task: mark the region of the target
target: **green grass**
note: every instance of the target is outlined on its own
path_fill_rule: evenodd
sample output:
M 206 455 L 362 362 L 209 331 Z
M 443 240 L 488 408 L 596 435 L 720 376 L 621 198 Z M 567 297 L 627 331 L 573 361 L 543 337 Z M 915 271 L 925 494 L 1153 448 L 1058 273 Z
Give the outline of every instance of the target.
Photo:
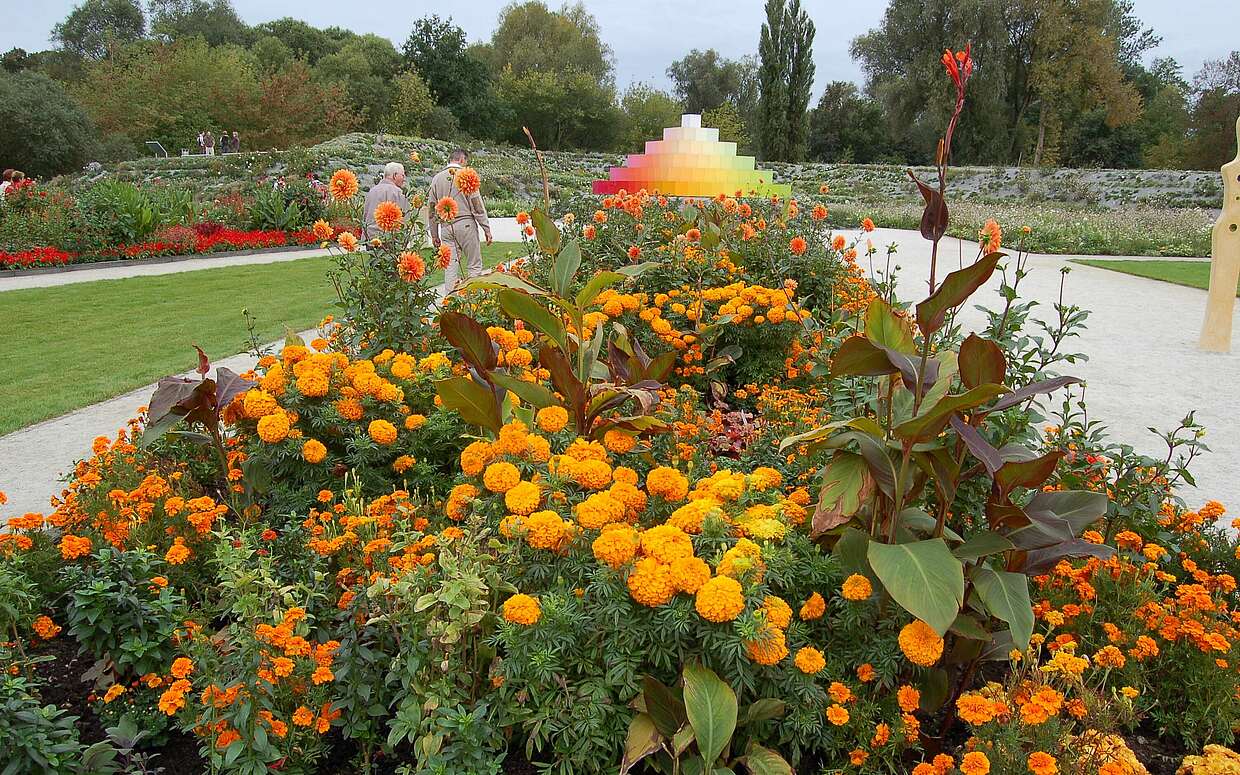
M 0 369 L 5 387 L 0 393 L 0 435 L 133 390 L 167 375 L 195 368 L 194 344 L 200 345 L 214 361 L 248 349 L 243 307 L 258 319 L 256 333 L 264 343 L 278 339 L 288 330 L 299 331 L 315 326 L 329 310 L 336 294 L 325 276 L 333 260 L 322 257 L 269 264 L 211 269 L 174 274 L 99 281 L 44 288 L 0 292 L 0 318 L 7 323 L 5 336 L 0 337 Z M 520 243 L 496 243 L 484 249 L 484 263 L 491 267 L 509 254 L 524 255 Z M 442 282 L 442 271 L 431 274 L 432 282 Z
M 1210 263 L 1203 261 L 1193 261 L 1155 260 L 1143 261 L 1101 260 L 1094 259 L 1074 261 L 1086 265 L 1181 285 L 1202 289 L 1209 289 Z M 1240 297 L 1240 283 L 1236 294 Z

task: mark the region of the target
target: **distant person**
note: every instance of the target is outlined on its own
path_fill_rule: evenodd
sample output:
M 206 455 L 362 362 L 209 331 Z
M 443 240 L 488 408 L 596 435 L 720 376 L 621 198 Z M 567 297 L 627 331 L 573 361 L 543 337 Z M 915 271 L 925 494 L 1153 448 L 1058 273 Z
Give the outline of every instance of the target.
M 217 146 L 220 155 L 225 154 L 229 152 L 229 135 L 227 131 L 221 131 L 217 140 Z
M 381 202 L 395 202 L 409 218 L 410 204 L 403 190 L 406 179 L 405 169 L 400 162 L 389 162 L 384 169 L 384 178 L 370 189 L 365 197 L 363 237 L 368 240 L 378 237 L 383 233 L 377 226 L 375 220 L 375 211 Z
M 493 241 L 485 205 L 479 191 L 467 195 L 456 185 L 455 176 L 468 163 L 468 153 L 462 149 L 456 149 L 451 153 L 447 167 L 432 178 L 429 191 L 429 230 L 432 243 L 437 248 L 445 241 L 453 254 L 445 271 L 444 295 L 450 294 L 462 277 L 475 277 L 482 274 L 483 268 L 479 230 L 483 233 L 487 246 Z M 447 196 L 455 202 L 455 216 L 444 220 L 437 212 L 437 204 Z M 462 274 L 462 259 L 466 264 Z
M 197 137 L 197 141 L 200 149 L 200 153 L 205 155 L 206 151 L 205 138 L 205 133 L 200 131 Z
M 239 153 L 240 149 L 240 140 L 238 131 L 233 131 L 232 136 L 232 140 L 231 147 L 233 153 Z
M 214 137 L 210 130 L 207 130 L 204 134 L 204 141 L 205 154 L 209 156 L 215 156 L 215 148 L 216 142 Z
M 15 170 L 11 168 L 5 168 L 3 172 L 2 180 L 0 180 L 0 196 L 2 196 L 12 184 L 12 180 Z

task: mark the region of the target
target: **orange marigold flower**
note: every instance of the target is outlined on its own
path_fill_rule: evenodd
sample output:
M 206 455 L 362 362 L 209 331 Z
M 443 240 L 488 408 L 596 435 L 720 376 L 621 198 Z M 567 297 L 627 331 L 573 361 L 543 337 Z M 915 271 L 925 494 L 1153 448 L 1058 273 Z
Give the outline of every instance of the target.
M 1057 760 L 1049 754 L 1041 751 L 1035 751 L 1028 756 L 1027 763 L 1029 770 L 1034 775 L 1056 775 L 1059 771 L 1057 764 Z
M 922 620 L 915 620 L 901 629 L 898 638 L 899 646 L 908 659 L 915 664 L 926 667 L 934 665 L 943 654 L 944 642 L 935 630 Z
M 842 726 L 848 723 L 850 716 L 848 710 L 837 703 L 834 703 L 826 709 L 826 716 L 829 722 L 835 726 Z
M 41 615 L 33 622 L 32 627 L 38 636 L 45 640 L 49 640 L 55 637 L 62 629 L 60 626 L 56 625 L 52 619 L 45 615 Z
M 112 684 L 103 697 L 103 701 L 105 704 L 109 704 L 125 692 L 125 687 L 121 684 Z
M 920 705 L 920 692 L 915 688 L 904 684 L 897 692 L 897 701 L 902 711 L 906 713 L 912 713 L 918 709 Z
M 381 419 L 377 419 L 370 422 L 368 426 L 368 434 L 373 441 L 383 446 L 388 446 L 395 442 L 397 438 L 397 429 L 391 422 Z
M 994 719 L 996 714 L 993 702 L 979 694 L 970 692 L 962 695 L 957 701 L 957 708 L 960 718 L 969 724 L 976 725 L 984 724 Z
M 825 600 L 819 592 L 814 592 L 810 597 L 802 606 L 800 610 L 800 618 L 807 621 L 819 619 L 825 612 Z
M 173 661 L 170 672 L 176 679 L 183 679 L 188 677 L 194 671 L 194 665 L 191 659 L 184 657 L 179 657 Z
M 990 771 L 990 763 L 985 754 L 979 751 L 973 751 L 965 754 L 960 764 L 960 769 L 963 775 L 987 775 Z
M 537 623 L 541 616 L 541 610 L 539 600 L 535 597 L 519 593 L 508 598 L 503 605 L 502 612 L 506 621 L 522 625 L 529 626 Z
M 305 461 L 313 465 L 323 462 L 327 455 L 327 449 L 322 443 L 314 439 L 308 439 L 303 443 L 302 452 L 302 456 Z
M 402 210 L 399 205 L 394 202 L 388 201 L 383 201 L 378 204 L 374 213 L 375 223 L 382 230 L 389 233 L 398 230 L 403 224 L 404 215 Z
M 333 198 L 338 201 L 342 201 L 350 199 L 358 193 L 359 187 L 358 180 L 355 174 L 347 169 L 338 169 L 331 177 L 329 183 L 329 190 Z
M 437 201 L 434 207 L 436 216 L 442 221 L 448 222 L 453 220 L 457 217 L 459 210 L 459 206 L 453 197 L 449 196 L 444 196 Z
M 709 580 L 696 591 L 695 607 L 701 617 L 709 621 L 718 623 L 735 620 L 744 609 L 745 601 L 740 583 L 733 579 L 723 576 L 717 576 Z
M 70 560 L 87 555 L 92 551 L 92 543 L 90 537 L 80 537 L 67 533 L 62 536 L 59 546 L 63 560 Z
M 824 656 L 821 651 L 807 646 L 798 650 L 794 658 L 794 663 L 799 670 L 808 675 L 813 675 L 822 671 L 826 665 Z
M 311 710 L 304 706 L 299 706 L 295 711 L 292 718 L 293 723 L 298 726 L 307 727 L 314 723 L 315 715 Z
M 842 594 L 845 599 L 852 601 L 860 601 L 868 599 L 871 595 L 873 590 L 871 582 L 865 576 L 858 574 L 851 574 L 844 582 L 842 588 Z

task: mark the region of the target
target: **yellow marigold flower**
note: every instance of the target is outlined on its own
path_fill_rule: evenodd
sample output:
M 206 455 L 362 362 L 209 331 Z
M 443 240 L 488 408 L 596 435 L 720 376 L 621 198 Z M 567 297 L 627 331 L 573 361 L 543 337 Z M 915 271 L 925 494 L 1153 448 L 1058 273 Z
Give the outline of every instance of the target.
M 767 622 L 780 629 L 786 629 L 790 623 L 793 613 L 789 605 L 783 600 L 776 596 L 769 595 L 764 598 L 762 609 L 765 614 Z
M 808 621 L 815 620 L 821 617 L 825 612 L 825 600 L 819 592 L 814 592 L 810 597 L 802 606 L 799 613 L 801 619 Z
M 243 410 L 246 418 L 257 420 L 280 409 L 276 398 L 266 391 L 261 389 L 250 389 L 245 394 L 243 401 Z
M 622 454 L 629 452 L 636 446 L 636 439 L 632 434 L 616 429 L 611 429 L 604 434 L 603 443 L 607 450 L 613 453 Z
M 915 664 L 926 667 L 934 665 L 942 656 L 944 645 L 943 639 L 927 624 L 921 620 L 915 620 L 901 629 L 898 638 L 899 646 L 907 658 Z
M 413 431 L 418 429 L 427 423 L 427 418 L 421 414 L 411 414 L 404 419 L 404 427 L 408 430 Z
M 260 418 L 257 425 L 257 432 L 261 440 L 272 445 L 281 442 L 288 436 L 290 429 L 289 417 L 285 411 L 281 410 Z
M 1093 659 L 1095 664 L 1101 667 L 1110 668 L 1120 668 L 1124 667 L 1126 663 L 1126 659 L 1120 650 L 1113 645 L 1108 645 L 1095 653 Z
M 542 496 L 540 487 L 532 482 L 522 481 L 505 492 L 504 496 L 505 504 L 510 511 L 516 514 L 524 516 L 533 513 L 539 506 Z
M 765 666 L 775 665 L 788 655 L 784 631 L 768 627 L 756 640 L 746 642 L 747 653 L 752 661 Z
M 797 668 L 802 672 L 808 675 L 814 675 L 822 671 L 826 665 L 824 656 L 821 651 L 808 646 L 799 649 L 794 658 L 794 662 Z
M 600 460 L 589 459 L 576 462 L 572 469 L 572 476 L 575 481 L 584 488 L 594 490 L 599 490 L 608 486 L 611 481 L 611 466 Z
M 842 594 L 845 599 L 852 601 L 862 601 L 868 599 L 872 593 L 872 585 L 868 578 L 859 574 L 852 574 L 844 582 L 842 588 Z
M 676 591 L 671 575 L 670 568 L 654 558 L 647 557 L 637 561 L 627 580 L 627 585 L 634 600 L 640 604 L 650 607 L 662 606 L 672 599 Z
M 549 406 L 541 409 L 537 412 L 536 421 L 539 428 L 546 433 L 555 433 L 561 430 L 567 425 L 569 418 L 567 410 L 559 406 Z
M 649 493 L 668 501 L 679 501 L 684 499 L 688 492 L 688 479 L 676 469 L 664 466 L 654 468 L 647 476 L 646 488 Z
M 346 169 L 339 169 L 332 174 L 329 183 L 329 190 L 333 198 L 338 201 L 342 201 L 350 199 L 358 193 L 359 187 L 357 176 L 350 170 Z
M 622 521 L 625 514 L 625 504 L 605 492 L 599 492 L 591 495 L 576 507 L 577 522 L 583 527 L 589 529 L 599 529 L 608 523 Z
M 614 569 L 618 569 L 630 562 L 635 556 L 639 540 L 636 530 L 625 525 L 603 531 L 592 543 L 592 550 L 596 559 Z
M 573 440 L 565 450 L 565 455 L 576 461 L 592 460 L 596 461 L 607 462 L 608 458 L 607 450 L 602 445 L 595 441 L 588 441 L 582 438 L 578 438 Z
M 708 564 L 698 557 L 679 557 L 670 564 L 673 583 L 678 591 L 693 595 L 706 583 L 712 578 L 711 570 Z
M 503 617 L 507 621 L 517 624 L 529 626 L 537 623 L 541 617 L 541 607 L 538 599 L 529 595 L 518 593 L 512 596 L 505 601 L 502 608 Z
M 374 213 L 375 223 L 380 229 L 386 232 L 393 232 L 399 229 L 403 224 L 403 212 L 399 205 L 394 202 L 388 201 L 383 201 L 378 204 Z
M 102 698 L 105 704 L 109 704 L 125 692 L 125 687 L 121 684 L 112 684 Z
M 505 493 L 510 489 L 516 486 L 521 480 L 519 470 L 513 465 L 503 461 L 492 463 L 486 467 L 483 477 L 484 486 L 490 491 L 498 493 Z
M 561 544 L 568 536 L 568 530 L 564 520 L 555 511 L 543 510 L 532 514 L 524 519 L 523 523 L 526 541 L 532 548 L 552 550 L 558 549 Z
M 535 461 L 544 463 L 549 461 L 551 457 L 551 451 L 550 442 L 544 437 L 534 434 L 530 434 L 526 440 L 526 451 L 530 458 Z
M 765 491 L 779 486 L 782 482 L 782 476 L 779 471 L 769 467 L 757 467 L 749 474 L 749 486 L 758 491 Z
M 327 449 L 322 443 L 314 439 L 308 439 L 303 443 L 302 450 L 302 456 L 305 461 L 311 464 L 317 464 L 323 462 L 327 455 Z
M 984 753 L 979 751 L 971 751 L 964 755 L 960 764 L 960 769 L 963 775 L 987 775 L 990 771 L 990 762 Z
M 364 408 L 360 401 L 355 398 L 344 398 L 335 402 L 334 407 L 339 414 L 347 420 L 354 421 L 360 421 L 364 415 Z
M 641 535 L 641 549 L 645 556 L 654 558 L 663 564 L 670 564 L 677 559 L 693 556 L 693 546 L 690 537 L 685 533 L 675 526 L 665 524 L 656 526 L 645 531 Z
M 172 662 L 170 672 L 175 678 L 180 679 L 186 678 L 194 671 L 194 664 L 188 657 L 179 657 Z
M 1129 686 L 1123 686 L 1120 691 L 1123 696 L 1128 699 L 1134 699 L 1141 693 L 1136 688 Z
M 830 705 L 826 711 L 826 716 L 829 722 L 835 726 L 842 726 L 848 723 L 850 719 L 849 711 L 837 703 Z
M 613 471 L 613 480 L 617 482 L 621 482 L 625 484 L 636 486 L 639 481 L 639 476 L 635 470 L 626 466 L 616 466 Z
M 368 434 L 372 440 L 381 445 L 386 446 L 390 445 L 396 441 L 397 437 L 397 428 L 387 420 L 377 419 L 370 422 L 368 429 Z
M 735 580 L 724 576 L 717 576 L 708 580 L 697 590 L 695 598 L 695 607 L 701 617 L 709 621 L 718 623 L 735 620 L 745 608 L 745 601 L 741 584 Z
M 761 559 L 761 548 L 756 544 L 748 539 L 742 538 L 731 548 L 725 552 L 716 569 L 717 574 L 737 578 L 749 571 L 755 570 L 755 580 L 760 580 L 764 574 L 764 565 Z
M 328 375 L 319 369 L 306 369 L 297 377 L 296 384 L 298 391 L 304 396 L 318 398 L 328 394 L 330 387 L 330 381 Z
M 705 517 L 720 506 L 720 502 L 711 497 L 695 498 L 677 509 L 668 517 L 667 524 L 673 525 L 690 534 L 701 534 Z

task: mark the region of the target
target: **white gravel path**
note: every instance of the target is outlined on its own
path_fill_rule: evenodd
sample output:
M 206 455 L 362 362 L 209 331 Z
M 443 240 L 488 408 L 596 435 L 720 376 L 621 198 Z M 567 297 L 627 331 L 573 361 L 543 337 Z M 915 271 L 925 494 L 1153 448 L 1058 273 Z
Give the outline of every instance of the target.
M 1091 310 L 1088 329 L 1080 339 L 1070 341 L 1070 351 L 1088 353 L 1091 359 L 1066 370 L 1089 381 L 1087 396 L 1091 418 L 1106 422 L 1115 438 L 1150 454 L 1159 454 L 1159 443 L 1146 427 L 1168 428 L 1192 409 L 1208 429 L 1206 440 L 1214 452 L 1201 458 L 1195 468 L 1199 488 L 1182 492 L 1191 507 L 1211 497 L 1240 512 L 1240 351 L 1226 356 L 1197 351 L 1196 340 L 1205 302 L 1205 291 L 1069 263 L 1075 256 L 1033 256 L 1029 261 L 1021 295 L 1040 302 L 1046 315 L 1057 296 L 1061 267 L 1070 266 L 1066 300 Z M 2 510 L 5 515 L 46 509 L 48 497 L 60 491 L 59 476 L 87 453 L 95 436 L 113 434 L 152 394 L 152 385 L 0 438 L 0 489 L 8 493 L 11 502 Z M 898 243 L 899 295 L 912 301 L 924 298 L 930 247 L 916 232 L 880 229 L 870 236 L 876 246 Z M 957 266 L 958 253 L 972 261 L 976 246 L 947 239 L 939 276 Z M 518 241 L 519 232 L 513 219 L 492 219 L 496 241 Z M 992 308 L 1000 304 L 996 280 L 973 299 Z M 970 307 L 960 317 L 966 329 L 984 326 L 984 315 Z M 253 365 L 245 355 L 220 360 L 216 363 L 240 371 Z M 1240 305 L 1237 301 L 1235 340 L 1240 350 Z M 183 262 L 170 271 L 187 271 Z M 218 267 L 228 258 L 207 262 Z M 267 254 L 281 261 L 286 254 Z

